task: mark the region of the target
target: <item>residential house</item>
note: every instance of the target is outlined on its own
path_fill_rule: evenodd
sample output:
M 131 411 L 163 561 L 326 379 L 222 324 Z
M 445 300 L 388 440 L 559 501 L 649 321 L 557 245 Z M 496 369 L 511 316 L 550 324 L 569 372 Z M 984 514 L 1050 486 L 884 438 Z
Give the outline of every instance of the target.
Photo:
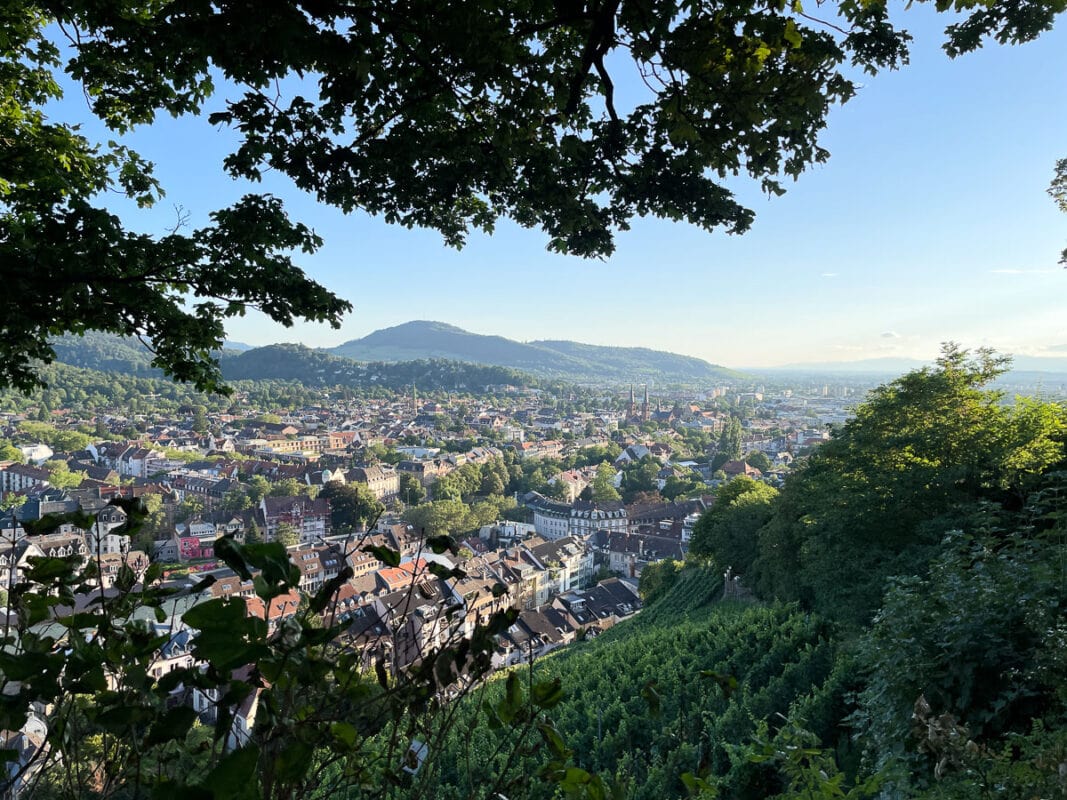
M 561 539 L 532 545 L 527 548 L 540 567 L 548 569 L 548 579 L 539 582 L 536 606 L 544 605 L 552 595 L 579 589 L 591 582 L 594 570 L 594 555 L 592 550 L 581 541 L 572 537 L 568 537 Z
M 44 468 L 9 462 L 0 468 L 0 494 L 11 492 L 24 492 L 36 488 L 43 488 L 49 486 L 50 473 Z
M 99 555 L 98 564 L 100 572 L 100 582 L 104 589 L 113 587 L 118 579 L 121 569 L 125 566 L 130 568 L 135 581 L 141 581 L 150 564 L 150 559 L 143 551 L 135 550 L 125 553 L 110 552 Z
M 399 473 L 396 469 L 388 465 L 370 465 L 362 467 L 357 467 L 348 471 L 347 476 L 348 481 L 365 484 L 379 501 L 388 502 L 396 499 L 399 495 L 400 488 Z
M 330 506 L 328 500 L 324 498 L 312 499 L 302 495 L 294 497 L 263 497 L 259 507 L 259 521 L 266 541 L 274 541 L 280 525 L 291 525 L 297 530 L 301 543 L 320 541 L 330 534 Z
M 608 502 L 578 501 L 573 503 L 570 512 L 568 530 L 568 535 L 572 537 L 586 537 L 599 530 L 624 531 L 629 527 L 628 512 L 621 502 Z
M 755 479 L 761 478 L 764 474 L 758 469 L 750 465 L 746 462 L 742 460 L 729 461 L 722 465 L 722 469 L 726 476 L 730 478 L 743 475 Z

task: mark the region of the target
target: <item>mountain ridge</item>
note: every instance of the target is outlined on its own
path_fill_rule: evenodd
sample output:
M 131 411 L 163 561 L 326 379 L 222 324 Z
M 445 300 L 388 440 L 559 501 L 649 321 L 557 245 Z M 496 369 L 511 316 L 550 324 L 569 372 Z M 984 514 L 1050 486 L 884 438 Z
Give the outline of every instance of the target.
M 428 389 L 482 388 L 495 385 L 531 386 L 538 382 L 535 377 L 510 368 L 437 359 L 410 359 L 400 363 L 358 362 L 298 343 L 281 343 L 243 350 L 228 347 L 216 353 L 224 381 L 257 380 L 295 380 L 309 387 L 348 386 L 355 388 L 381 387 L 398 389 L 413 383 Z M 119 372 L 135 377 L 164 378 L 162 371 L 151 365 L 152 355 L 137 339 L 99 332 L 88 332 L 83 336 L 63 336 L 53 340 L 57 363 L 107 373 Z
M 521 342 L 497 335 L 477 334 L 447 323 L 425 320 L 415 320 L 375 331 L 362 338 L 351 340 L 328 350 L 331 354 L 361 361 L 399 361 L 430 358 L 438 358 L 517 369 L 541 377 L 582 381 L 603 380 L 621 382 L 649 379 L 679 382 L 698 380 L 727 380 L 743 377 L 742 373 L 693 357 L 641 347 L 613 347 L 587 344 L 566 340 L 540 340 Z

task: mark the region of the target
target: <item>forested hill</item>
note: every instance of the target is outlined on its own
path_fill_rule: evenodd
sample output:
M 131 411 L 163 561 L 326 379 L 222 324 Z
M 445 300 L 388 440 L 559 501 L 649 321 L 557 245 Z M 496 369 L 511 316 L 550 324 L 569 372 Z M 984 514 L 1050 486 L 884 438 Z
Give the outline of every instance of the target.
M 737 378 L 741 374 L 696 358 L 643 348 L 604 347 L 568 341 L 536 341 L 524 343 L 497 336 L 476 334 L 446 323 L 427 321 L 412 321 L 401 325 L 376 331 L 363 338 L 347 342 L 331 350 L 334 354 L 363 361 L 400 361 L 412 359 L 442 358 L 472 363 L 504 366 L 541 376 L 578 381 L 611 381 L 626 382 L 648 380 L 675 382 Z
M 429 389 L 467 389 L 504 384 L 530 386 L 541 380 L 641 382 L 651 380 L 665 382 L 717 381 L 741 376 L 737 373 L 691 357 L 640 348 L 603 347 L 564 341 L 521 343 L 494 336 L 480 336 L 440 323 L 415 322 L 382 331 L 330 350 L 315 350 L 299 344 L 280 344 L 243 350 L 225 348 L 219 355 L 225 381 L 278 379 L 297 380 L 311 386 L 342 384 L 362 388 L 381 386 L 394 388 L 414 382 Z M 78 367 L 149 377 L 162 377 L 162 372 L 151 365 L 152 355 L 137 339 L 92 331 L 84 336 L 69 335 L 53 340 L 58 362 Z
M 427 390 L 454 390 L 481 391 L 488 386 L 509 385 L 527 387 L 538 383 L 537 379 L 513 369 L 437 359 L 410 360 L 398 363 L 360 363 L 297 344 L 280 344 L 240 351 L 227 349 L 219 354 L 224 379 L 228 381 L 255 380 L 291 380 L 312 387 L 341 385 L 356 388 L 406 389 L 413 383 Z M 68 335 L 53 341 L 59 363 L 105 372 L 142 377 L 162 377 L 162 372 L 151 365 L 152 354 L 135 339 L 108 334 L 91 332 L 82 337 Z
M 56 361 L 63 364 L 106 372 L 115 372 L 148 377 L 162 377 L 162 372 L 151 365 L 152 355 L 139 341 L 131 337 L 122 337 L 114 334 L 90 331 L 81 336 L 68 334 L 62 337 L 58 337 L 51 342 L 56 354 Z
M 479 365 L 439 359 L 427 360 L 412 360 L 396 363 L 360 363 L 299 345 L 284 344 L 258 348 L 237 354 L 225 351 L 220 359 L 225 380 L 273 379 L 296 380 L 310 386 L 349 386 L 355 388 L 383 387 L 393 389 L 403 389 L 414 384 L 421 389 L 482 391 L 489 386 L 510 385 L 524 387 L 536 384 L 536 379 L 505 367 Z

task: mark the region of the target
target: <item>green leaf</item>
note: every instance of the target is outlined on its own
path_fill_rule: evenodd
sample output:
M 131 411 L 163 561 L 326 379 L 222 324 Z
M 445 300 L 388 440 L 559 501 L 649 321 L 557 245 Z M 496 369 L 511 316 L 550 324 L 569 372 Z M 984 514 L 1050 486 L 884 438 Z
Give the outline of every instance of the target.
M 307 771 L 312 765 L 312 758 L 314 751 L 311 745 L 299 740 L 293 740 L 279 754 L 275 760 L 275 769 L 277 777 L 282 782 L 292 784 L 297 782 L 306 775 Z
M 426 545 L 430 547 L 431 551 L 436 554 L 442 554 L 447 551 L 454 555 L 458 555 L 458 547 L 454 539 L 448 535 L 439 535 L 426 538 Z
M 354 574 L 350 566 L 346 565 L 335 577 L 326 582 L 317 594 L 310 600 L 309 605 L 310 610 L 315 613 L 319 613 L 325 609 L 328 604 L 340 589 Z
M 439 578 L 443 580 L 454 579 L 461 579 L 466 576 L 465 571 L 458 567 L 449 568 L 442 564 L 435 562 L 430 562 L 427 566 L 427 571 Z
M 795 23 L 792 19 L 788 19 L 786 22 L 783 38 L 795 49 L 800 47 L 802 43 L 802 37 Z
M 516 709 L 521 707 L 523 703 L 523 695 L 521 683 L 516 672 L 510 672 L 506 681 L 506 700 L 509 706 Z
M 398 567 L 401 562 L 401 554 L 397 551 L 383 546 L 375 545 L 366 545 L 360 549 L 372 555 L 388 567 Z
M 353 748 L 356 743 L 358 732 L 354 726 L 346 722 L 333 722 L 330 726 L 330 731 L 334 738 L 349 748 Z
M 260 749 L 254 745 L 247 745 L 224 756 L 205 778 L 200 786 L 210 791 L 217 800 L 228 798 L 247 798 L 254 797 L 256 793 L 256 773 Z
M 159 562 L 152 562 L 145 572 L 143 580 L 145 585 L 149 585 L 155 582 L 161 578 L 163 570 L 163 564 Z
M 118 589 L 123 592 L 130 592 L 136 583 L 137 578 L 132 568 L 124 562 L 120 567 L 114 583 Z
M 57 578 L 67 582 L 74 577 L 80 564 L 80 557 L 71 556 L 69 557 L 30 557 L 28 561 L 31 567 L 26 572 L 26 578 L 31 582 L 41 584 L 52 584 Z
M 193 586 L 189 591 L 189 595 L 196 595 L 201 593 L 212 586 L 217 580 L 216 576 L 209 574 Z
M 555 707 L 564 697 L 564 692 L 562 688 L 562 680 L 558 677 L 550 681 L 535 683 L 531 690 L 531 699 L 534 704 L 540 708 L 546 709 Z
M 487 700 L 482 702 L 482 709 L 486 717 L 488 727 L 492 730 L 498 730 L 504 727 L 504 723 L 491 703 Z
M 200 631 L 213 630 L 223 630 L 232 631 L 241 627 L 246 615 L 246 604 L 239 598 L 215 598 L 195 605 L 183 614 L 183 620 L 185 624 Z
M 184 738 L 197 718 L 197 713 L 192 707 L 183 705 L 170 709 L 152 725 L 144 741 L 144 746 L 148 747 L 168 741 Z
M 250 580 L 252 576 L 241 547 L 231 535 L 226 535 L 216 540 L 214 547 L 214 553 L 216 557 L 221 559 L 244 580 Z
M 548 747 L 553 756 L 562 760 L 570 759 L 572 751 L 568 749 L 562 737 L 553 725 L 548 722 L 543 722 L 538 724 L 538 729 L 545 743 Z

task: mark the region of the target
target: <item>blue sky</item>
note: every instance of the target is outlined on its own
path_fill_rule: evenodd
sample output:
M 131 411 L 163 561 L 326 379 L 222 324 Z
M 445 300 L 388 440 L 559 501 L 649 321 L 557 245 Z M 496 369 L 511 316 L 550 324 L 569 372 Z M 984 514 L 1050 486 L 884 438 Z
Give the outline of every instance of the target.
M 284 329 L 254 314 L 231 323 L 229 338 L 257 345 L 287 340 L 328 347 L 410 319 L 432 319 L 514 339 L 565 338 L 591 343 L 666 349 L 737 367 L 892 356 L 932 357 L 943 340 L 1033 355 L 1062 355 L 1067 348 L 1066 273 L 1056 262 L 1067 241 L 1067 221 L 1046 194 L 1055 161 L 1067 154 L 1067 24 L 1025 46 L 994 46 L 952 61 L 941 52 L 936 14 L 919 6 L 902 17 L 916 37 L 909 67 L 867 79 L 857 97 L 833 113 L 822 142 L 831 152 L 830 161 L 806 174 L 781 198 L 768 199 L 740 181 L 736 188 L 758 213 L 750 233 L 736 237 L 657 220 L 639 220 L 617 240 L 617 252 L 608 260 L 591 261 L 549 254 L 544 235 L 502 221 L 493 237 L 473 233 L 462 252 L 446 248 L 436 233 L 395 228 L 361 213 L 346 216 L 294 191 L 280 177 L 265 184 L 327 241 L 321 251 L 300 261 L 309 274 L 356 306 L 339 331 L 313 324 Z M 220 162 L 234 141 L 231 133 L 192 119 L 165 120 L 132 136 L 131 143 L 155 163 L 168 197 L 149 215 L 128 216 L 129 225 L 156 232 L 173 223 L 176 202 L 191 212 L 193 225 L 248 190 L 221 175 Z M 64 115 L 85 105 L 75 96 L 64 102 Z M 100 133 L 87 121 L 88 135 Z

